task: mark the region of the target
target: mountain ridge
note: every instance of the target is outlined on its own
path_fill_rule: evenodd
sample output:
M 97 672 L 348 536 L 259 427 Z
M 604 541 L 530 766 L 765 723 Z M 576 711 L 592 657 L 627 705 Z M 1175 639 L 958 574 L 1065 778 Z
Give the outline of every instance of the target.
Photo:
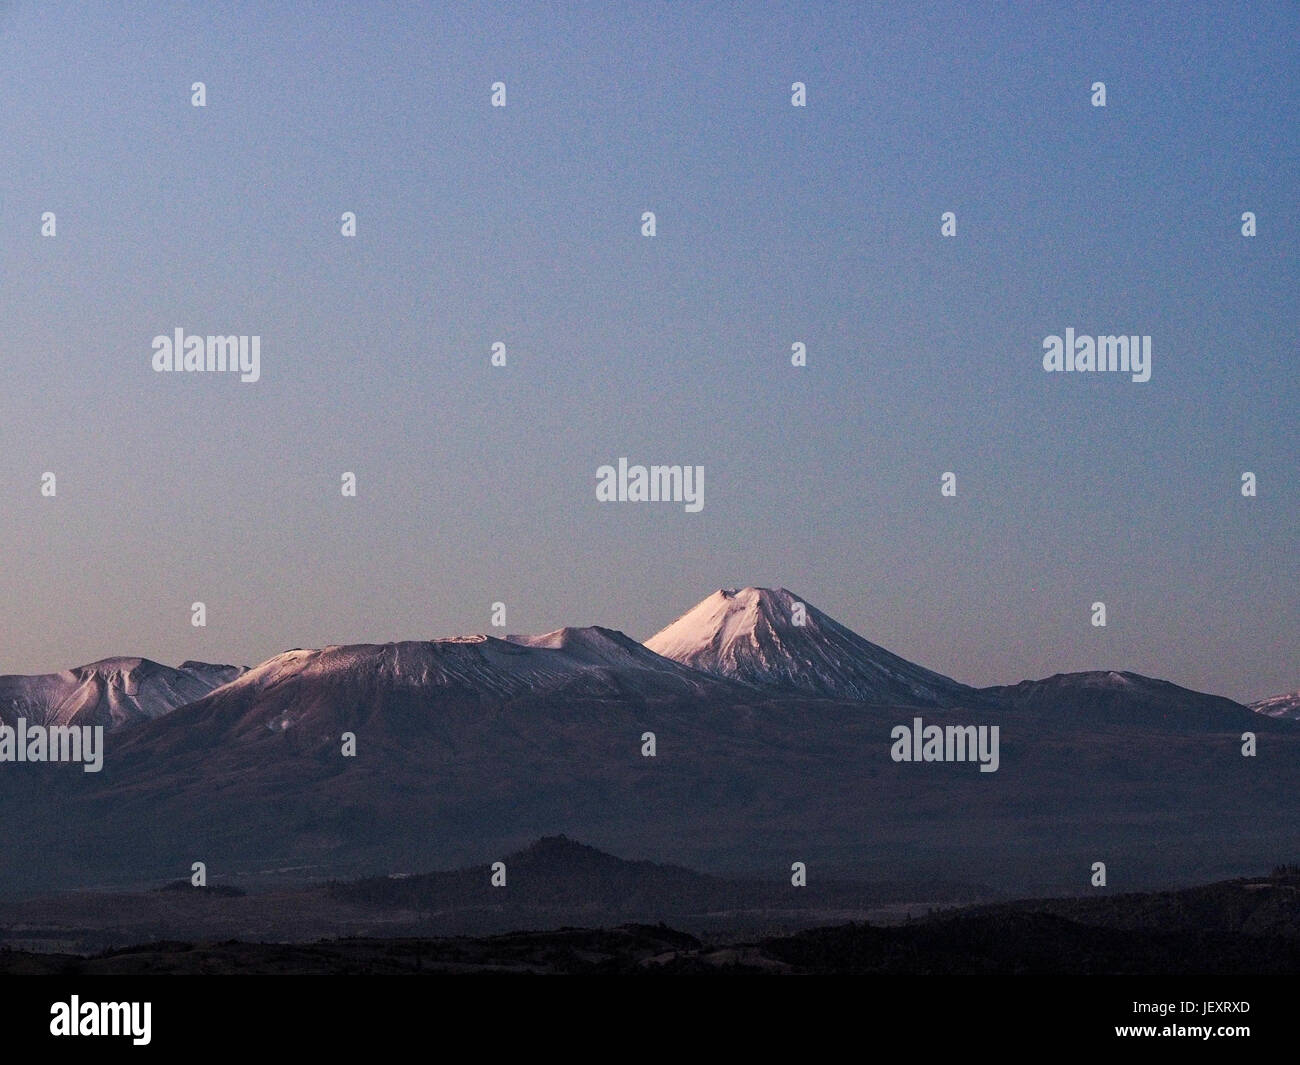
M 1300 690 L 1273 696 L 1248 704 L 1250 709 L 1269 718 L 1293 720 L 1300 721 Z
M 13 725 L 20 716 L 33 725 L 101 725 L 111 732 L 145 721 L 155 719 L 200 698 L 246 672 L 246 667 L 188 661 L 174 668 L 143 657 L 115 656 L 52 674 L 0 676 L 0 723 Z
M 1119 714 L 1124 703 L 1155 701 L 1171 712 L 1180 699 L 1212 700 L 1225 713 L 1244 708 L 1274 720 L 1300 720 L 1300 691 L 1246 706 L 1127 671 L 1086 670 L 976 689 L 905 659 L 865 639 L 785 588 L 719 588 L 643 643 L 613 628 L 567 626 L 538 635 L 467 635 L 424 640 L 329 645 L 318 649 L 291 648 L 250 668 L 187 660 L 175 669 L 142 657 L 113 657 L 58 673 L 32 676 L 0 676 L 0 723 L 12 723 L 18 715 L 40 724 L 105 724 L 112 732 L 163 717 L 230 683 L 266 689 L 287 680 L 352 670 L 403 685 L 488 699 L 514 698 L 562 690 L 578 695 L 626 698 L 712 695 L 725 698 L 811 697 L 879 705 L 950 708 L 1048 707 L 1063 700 Z

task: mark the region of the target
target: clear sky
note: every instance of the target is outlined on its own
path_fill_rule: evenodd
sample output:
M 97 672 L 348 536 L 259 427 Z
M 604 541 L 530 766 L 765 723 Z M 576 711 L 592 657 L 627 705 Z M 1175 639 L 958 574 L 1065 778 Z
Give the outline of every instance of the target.
M 1300 267 L 1300 9 L 1296 5 L 824 4 L 72 4 L 0 3 L 0 673 L 49 672 L 114 654 L 254 664 L 286 648 L 490 632 L 490 604 L 505 601 L 510 633 L 601 623 L 643 640 L 719 586 L 783 585 L 886 648 L 972 685 L 1082 669 L 1129 669 L 1244 700 L 1300 687 L 1300 433 L 1297 429 Z M 1044 373 L 1042 341 L 1065 331 L 1151 335 L 1152 378 Z M 153 372 L 151 340 L 174 331 L 261 336 L 261 379 Z M 595 468 L 618 460 L 705 466 L 705 506 L 597 502 Z M 358 474 L 357 499 L 340 495 L 342 472 Z M 957 473 L 957 497 L 940 497 L 942 472 Z M 207 628 L 190 625 L 191 602 L 207 604 Z M 1258 498 L 1240 495 L 1245 470 L 1258 474 Z M 791 107 L 792 82 L 807 83 L 807 108 Z M 957 237 L 940 236 L 942 212 L 957 213 Z M 1240 235 L 1242 212 L 1256 212 L 1258 237 Z M 357 237 L 339 234 L 343 211 L 357 213 Z M 1107 628 L 1089 624 L 1095 600 L 1107 603 Z M 1090 105 L 1092 82 L 1106 82 L 1107 107 Z M 489 106 L 496 80 L 507 83 L 507 107 Z M 40 236 L 43 211 L 56 212 L 57 236 Z M 191 107 L 192 82 L 206 83 L 207 107 Z M 496 340 L 507 344 L 507 367 L 488 364 Z M 794 341 L 807 344 L 808 366 L 789 364 Z M 41 497 L 43 472 L 57 474 L 57 497 Z M 640 235 L 645 210 L 657 213 L 657 236 Z

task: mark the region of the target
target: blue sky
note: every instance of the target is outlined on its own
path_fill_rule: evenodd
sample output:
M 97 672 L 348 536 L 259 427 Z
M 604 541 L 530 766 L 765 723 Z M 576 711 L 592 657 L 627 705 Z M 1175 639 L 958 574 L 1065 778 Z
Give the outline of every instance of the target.
M 70 5 L 18 3 L 0 10 L 0 673 L 52 671 L 113 654 L 253 663 L 289 647 L 488 632 L 490 604 L 504 600 L 511 633 L 599 623 L 644 639 L 719 586 L 784 585 L 886 648 L 973 685 L 1075 669 L 1127 668 L 1244 700 L 1300 687 L 1297 378 L 1300 10 L 1293 5 L 1208 6 L 955 4 Z M 151 372 L 151 339 L 175 329 L 262 336 L 262 380 Z M 1152 380 L 1043 373 L 1042 339 L 1067 329 L 1152 336 Z M 705 508 L 596 502 L 595 469 L 618 458 L 705 466 Z M 1241 471 L 1259 475 L 1259 498 L 1240 497 Z M 341 472 L 358 473 L 358 498 L 340 497 Z M 958 497 L 940 498 L 939 475 L 957 472 Z M 1109 607 L 1104 631 L 1088 623 L 1093 600 Z M 56 211 L 58 236 L 40 237 L 41 212 Z M 808 84 L 808 107 L 789 106 L 794 80 Z M 959 235 L 940 237 L 940 214 L 955 211 Z M 191 82 L 206 82 L 208 107 L 190 106 Z M 207 628 L 189 625 L 194 600 L 208 604 Z M 792 342 L 808 344 L 808 367 L 790 366 Z M 488 365 L 495 340 L 507 343 L 508 367 Z M 59 476 L 55 500 L 38 492 L 45 470 Z M 495 80 L 507 82 L 507 107 L 488 105 Z M 357 237 L 340 236 L 339 215 L 357 213 Z M 1245 210 L 1257 213 L 1259 236 L 1239 235 Z M 657 236 L 639 235 L 644 210 L 657 213 Z M 1088 101 L 1096 80 L 1107 83 L 1107 107 Z

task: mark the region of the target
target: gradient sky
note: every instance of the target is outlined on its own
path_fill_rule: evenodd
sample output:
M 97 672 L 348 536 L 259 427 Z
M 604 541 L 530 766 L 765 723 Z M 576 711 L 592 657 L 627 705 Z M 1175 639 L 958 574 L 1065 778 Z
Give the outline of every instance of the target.
M 49 672 L 114 654 L 252 664 L 287 648 L 489 632 L 490 603 L 504 600 L 510 633 L 601 623 L 643 640 L 719 586 L 782 584 L 887 649 L 970 684 L 992 684 L 1086 668 L 1129 669 L 1246 701 L 1300 686 L 1299 380 L 1300 8 L 1293 4 L 1212 5 L 504 4 L 167 5 L 12 3 L 0 16 L 0 673 Z M 1066 329 L 1152 335 L 1152 380 L 1043 373 L 1042 338 Z M 262 336 L 262 381 L 151 371 L 151 338 L 175 329 Z M 594 470 L 619 458 L 705 466 L 705 508 L 596 502 Z M 1259 475 L 1259 498 L 1240 497 L 1241 471 Z M 340 497 L 342 471 L 358 473 L 358 499 Z M 790 107 L 792 81 L 807 82 L 809 107 Z M 944 470 L 958 473 L 957 499 L 939 497 Z M 488 106 L 493 81 L 508 83 L 507 108 Z M 38 494 L 43 471 L 58 474 L 57 500 Z M 494 340 L 508 344 L 508 368 L 488 365 Z M 1108 628 L 1089 625 L 1092 601 L 1107 602 Z M 658 236 L 640 236 L 641 211 L 657 212 Z M 944 210 L 957 212 L 958 237 L 939 236 Z M 190 626 L 192 601 L 208 604 L 208 627 Z M 790 367 L 793 341 L 808 344 L 808 367 Z M 58 237 L 38 235 L 45 210 L 57 212 Z M 1259 236 L 1239 235 L 1244 210 L 1258 214 Z M 338 233 L 345 210 L 358 213 L 357 238 Z M 1089 105 L 1093 81 L 1107 83 L 1108 107 Z M 190 107 L 194 80 L 207 83 L 208 107 Z

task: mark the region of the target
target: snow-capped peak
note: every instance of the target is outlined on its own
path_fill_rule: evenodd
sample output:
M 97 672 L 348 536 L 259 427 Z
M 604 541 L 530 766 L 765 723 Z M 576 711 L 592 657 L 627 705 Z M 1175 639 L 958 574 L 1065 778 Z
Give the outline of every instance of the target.
M 1300 720 L 1300 689 L 1289 693 L 1275 696 L 1250 704 L 1250 709 L 1266 716 L 1285 719 Z
M 909 662 L 865 640 L 785 588 L 746 587 L 717 590 L 645 643 L 657 654 L 705 672 L 740 680 L 762 688 L 805 692 L 833 698 L 915 705 L 950 705 L 972 700 L 976 694 L 965 686 Z
M 0 721 L 12 722 L 21 717 L 36 725 L 103 725 L 112 730 L 140 720 L 156 718 L 197 699 L 240 675 L 242 667 L 189 662 L 175 669 L 142 657 L 121 656 L 108 658 L 53 674 L 0 677 Z

